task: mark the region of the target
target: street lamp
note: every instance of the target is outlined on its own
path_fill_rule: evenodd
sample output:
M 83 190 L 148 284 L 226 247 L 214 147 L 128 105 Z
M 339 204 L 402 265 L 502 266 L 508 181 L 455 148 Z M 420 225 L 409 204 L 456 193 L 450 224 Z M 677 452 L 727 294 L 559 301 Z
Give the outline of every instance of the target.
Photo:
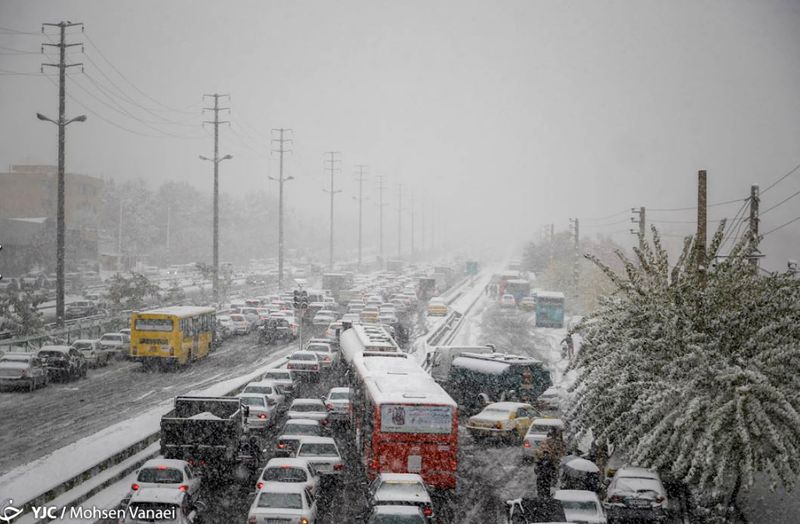
M 57 326 L 63 327 L 65 318 L 65 301 L 64 297 L 65 287 L 64 275 L 65 271 L 65 172 L 65 127 L 72 122 L 85 122 L 87 119 L 86 115 L 81 115 L 68 120 L 64 119 L 64 104 L 62 95 L 59 111 L 60 115 L 58 121 L 52 119 L 40 113 L 36 113 L 37 119 L 52 123 L 58 127 L 58 162 L 57 185 L 57 229 L 56 234 L 57 238 L 56 297 L 56 318 Z
M 200 159 L 212 162 L 214 165 L 214 183 L 213 206 L 213 272 L 212 289 L 215 302 L 219 303 L 218 283 L 219 269 L 219 215 L 218 211 L 219 207 L 219 196 L 218 167 L 220 162 L 233 158 L 233 156 L 228 154 L 222 157 L 217 157 L 215 148 L 215 158 L 210 158 L 199 154 Z

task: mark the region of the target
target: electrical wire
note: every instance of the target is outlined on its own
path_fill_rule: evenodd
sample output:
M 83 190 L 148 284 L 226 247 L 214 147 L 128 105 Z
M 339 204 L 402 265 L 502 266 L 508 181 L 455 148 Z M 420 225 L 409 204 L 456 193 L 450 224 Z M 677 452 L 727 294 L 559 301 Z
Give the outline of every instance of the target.
M 800 163 L 796 165 L 796 166 L 779 178 L 765 189 L 759 192 L 762 195 L 790 176 L 797 171 L 800 167 Z
M 738 238 L 741 227 L 744 223 L 746 221 L 744 217 L 744 212 L 749 206 L 750 202 L 750 198 L 748 197 L 745 202 L 736 213 L 727 232 L 724 233 L 723 238 L 720 244 L 720 250 L 729 241 L 733 239 L 733 243 L 731 247 L 735 246 Z
M 766 214 L 776 208 L 795 197 L 799 195 L 800 195 L 800 190 L 799 190 L 783 200 L 776 204 L 770 207 L 764 211 L 760 213 L 760 217 Z
M 610 223 L 602 224 L 581 224 L 582 227 L 587 228 L 597 228 L 608 227 L 618 225 L 625 223 L 629 223 L 629 219 L 627 218 L 622 220 Z
M 691 207 L 675 208 L 647 208 L 647 211 L 660 212 L 688 211 L 697 209 L 696 205 Z M 740 202 L 744 199 L 738 198 L 734 199 L 725 201 L 709 204 L 706 206 L 709 208 L 722 206 L 737 202 Z
M 601 221 L 611 219 L 621 215 L 630 213 L 629 209 L 626 209 L 619 212 L 601 217 L 580 217 L 580 221 Z
M 768 231 L 761 236 L 765 237 L 768 236 L 768 235 L 777 231 L 799 220 L 800 220 L 800 216 L 799 216 L 783 224 Z

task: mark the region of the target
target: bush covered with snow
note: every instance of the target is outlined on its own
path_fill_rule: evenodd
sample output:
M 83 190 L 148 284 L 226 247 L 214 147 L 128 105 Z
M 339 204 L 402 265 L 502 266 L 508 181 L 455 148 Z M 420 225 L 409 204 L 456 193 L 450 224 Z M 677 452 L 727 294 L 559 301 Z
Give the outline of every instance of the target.
M 574 366 L 578 374 L 568 415 L 575 429 L 591 430 L 597 438 L 612 443 L 638 465 L 668 471 L 707 494 L 725 500 L 724 508 L 735 507 L 737 493 L 752 484 L 754 472 L 763 471 L 774 481 L 790 487 L 800 468 L 800 283 L 789 274 L 757 275 L 747 256 L 754 251 L 748 238 L 739 243 L 729 257 L 721 259 L 707 270 L 695 262 L 691 238 L 686 241 L 682 254 L 672 268 L 654 228 L 652 243 L 641 242 L 633 261 L 618 253 L 625 267 L 621 275 L 595 260 L 613 283 L 616 291 L 603 300 L 600 308 L 581 324 L 586 336 Z M 706 260 L 715 260 L 722 238 L 723 223 L 707 251 Z

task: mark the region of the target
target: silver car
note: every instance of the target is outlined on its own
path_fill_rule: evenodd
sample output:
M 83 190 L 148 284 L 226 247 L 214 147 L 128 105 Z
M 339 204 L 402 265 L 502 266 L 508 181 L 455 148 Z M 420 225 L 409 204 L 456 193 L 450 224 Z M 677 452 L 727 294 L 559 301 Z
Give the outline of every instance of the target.
M 43 366 L 41 361 L 34 353 L 21 353 L 10 352 L 3 354 L 0 358 L 0 390 L 7 388 L 16 388 L 23 387 L 33 392 L 38 387 L 45 386 L 49 383 L 47 371 Z

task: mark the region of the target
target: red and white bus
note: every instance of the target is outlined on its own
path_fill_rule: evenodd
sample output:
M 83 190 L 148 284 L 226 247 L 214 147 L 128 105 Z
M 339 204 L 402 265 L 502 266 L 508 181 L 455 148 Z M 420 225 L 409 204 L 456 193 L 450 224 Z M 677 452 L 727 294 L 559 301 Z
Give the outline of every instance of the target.
M 368 476 L 372 480 L 378 473 L 418 473 L 433 489 L 455 489 L 458 463 L 458 412 L 456 402 L 411 358 L 367 353 L 353 359 L 351 365 L 352 375 L 351 380 L 354 392 L 352 422 L 356 435 L 356 443 Z

